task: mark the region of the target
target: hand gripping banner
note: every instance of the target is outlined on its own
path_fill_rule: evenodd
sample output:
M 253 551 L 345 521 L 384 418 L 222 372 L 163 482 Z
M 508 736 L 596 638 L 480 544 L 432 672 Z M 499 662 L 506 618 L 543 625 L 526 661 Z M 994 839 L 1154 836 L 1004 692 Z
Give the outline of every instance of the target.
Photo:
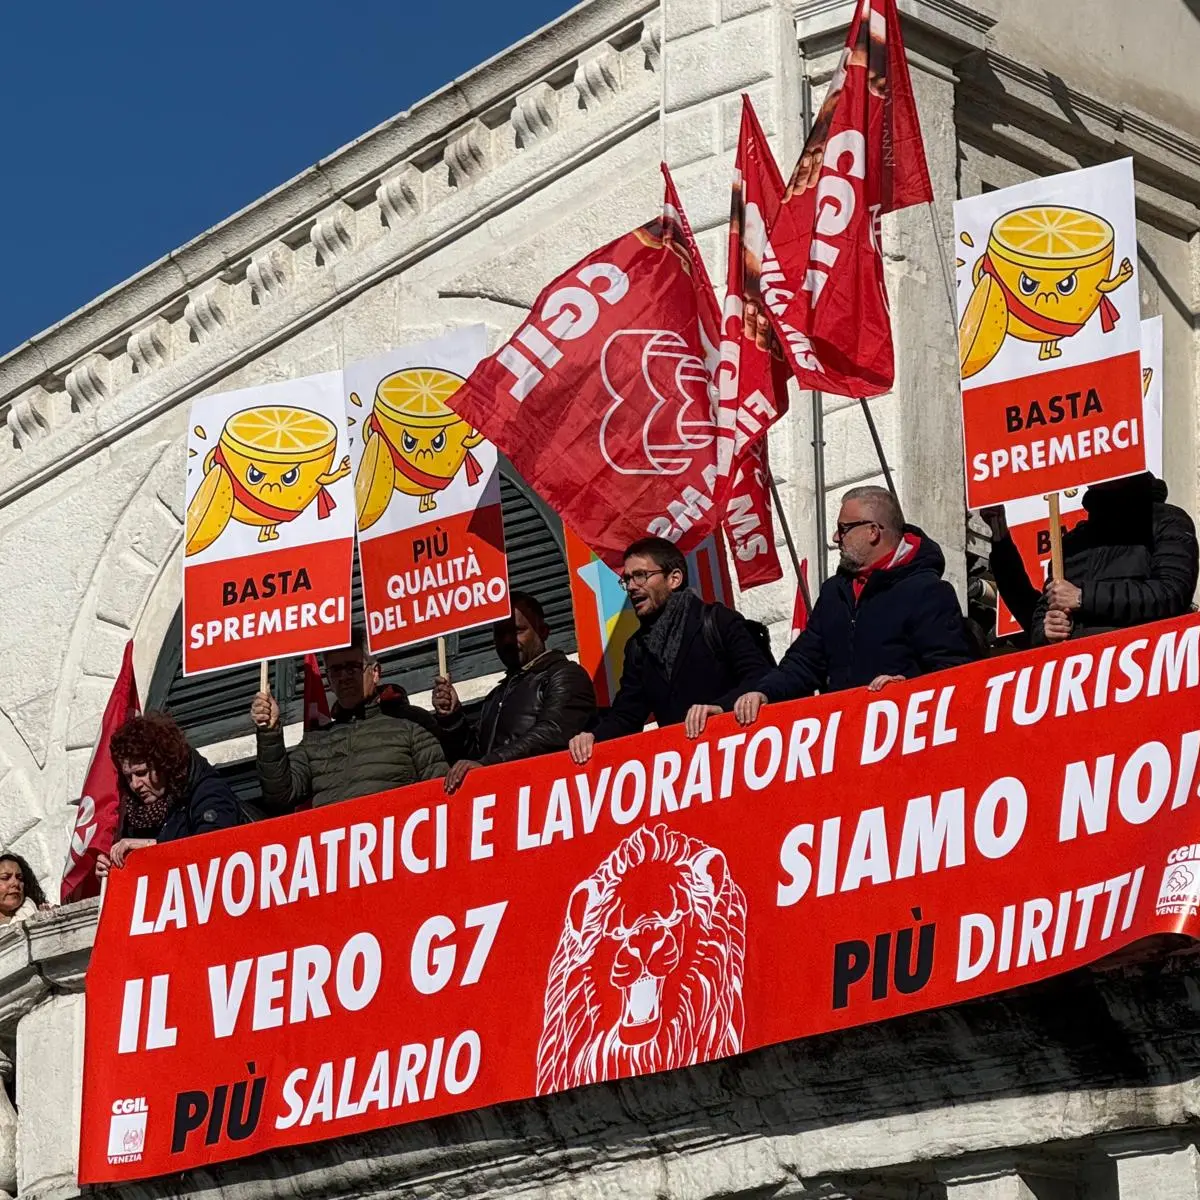
M 694 743 L 676 726 L 601 745 L 584 771 L 559 754 L 476 771 L 453 799 L 436 782 L 136 852 L 111 879 L 88 975 L 80 1182 L 125 1181 L 618 1078 L 680 1068 L 768 1045 L 985 996 L 1084 966 L 1154 934 L 1195 934 L 1199 910 L 1200 617 L 1195 616 L 959 668 L 868 694 L 864 689 L 768 707 L 752 728 L 720 718 Z

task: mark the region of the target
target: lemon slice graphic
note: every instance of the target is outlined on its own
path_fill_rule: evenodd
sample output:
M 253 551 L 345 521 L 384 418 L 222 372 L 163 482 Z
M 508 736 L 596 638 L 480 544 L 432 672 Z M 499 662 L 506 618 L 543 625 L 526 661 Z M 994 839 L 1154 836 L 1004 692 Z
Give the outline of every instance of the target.
M 1100 216 L 1080 210 L 1053 206 L 1036 206 L 1010 212 L 995 222 L 989 241 L 989 253 L 1022 267 L 1070 270 L 1094 265 L 1112 254 L 1114 242 L 1114 228 Z
M 376 408 L 382 411 L 381 415 L 405 425 L 427 427 L 449 425 L 461 419 L 445 402 L 463 385 L 463 378 L 453 373 L 435 368 L 412 368 L 393 373 L 382 380 L 377 388 Z
M 256 461 L 287 462 L 306 462 L 329 454 L 336 444 L 337 432 L 333 422 L 319 413 L 295 408 L 277 406 L 249 409 L 229 417 L 220 439 L 236 451 Z

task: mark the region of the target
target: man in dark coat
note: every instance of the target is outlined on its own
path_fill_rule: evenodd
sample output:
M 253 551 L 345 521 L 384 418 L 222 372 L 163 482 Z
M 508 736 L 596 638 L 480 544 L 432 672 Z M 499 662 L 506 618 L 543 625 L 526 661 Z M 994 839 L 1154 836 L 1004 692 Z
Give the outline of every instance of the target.
M 1198 576 L 1198 548 L 1194 524 L 1184 510 L 1167 502 L 1167 485 L 1149 472 L 1092 486 L 1084 494 L 1083 505 L 1088 517 L 1063 537 L 1064 580 L 1049 581 L 1033 615 L 1032 639 L 1037 646 L 1183 615 L 1190 610 Z
M 566 749 L 571 738 L 588 724 L 595 712 L 595 692 L 587 672 L 562 652 L 545 646 L 551 632 L 541 603 L 531 595 L 515 591 L 511 594 L 512 616 L 493 627 L 496 652 L 508 673 L 486 697 L 476 722 L 464 719 L 458 695 L 448 679 L 439 675 L 434 682 L 432 700 L 451 767 L 445 782 L 445 791 L 456 792 L 468 772 L 475 767 L 513 761 Z
M 325 653 L 325 669 L 335 696 L 331 723 L 323 728 L 306 730 L 300 744 L 290 749 L 285 745 L 278 703 L 270 693 L 258 693 L 250 708 L 257 734 L 257 768 L 264 806 L 273 812 L 285 812 L 309 802 L 314 807 L 445 776 L 448 769 L 443 750 L 436 736 L 410 717 L 411 707 L 403 694 L 392 701 L 379 693 L 380 667 L 368 652 L 364 629 L 355 628 L 350 646 Z
M 621 579 L 641 625 L 627 643 L 619 689 L 608 712 L 602 716 L 593 730 L 573 737 L 570 748 L 574 761 L 582 765 L 590 759 L 594 743 L 641 731 L 652 715 L 660 726 L 679 723 L 693 711 L 718 712 L 771 668 L 771 659 L 742 616 L 720 604 L 706 605 L 687 587 L 687 562 L 676 546 L 663 538 L 644 538 L 627 549 Z
M 917 527 L 906 524 L 898 501 L 882 487 L 855 487 L 844 495 L 835 535 L 842 555 L 837 573 L 823 585 L 807 626 L 787 652 L 778 667 L 764 675 L 731 706 L 743 726 L 754 722 L 763 704 L 867 685 L 875 692 L 887 684 L 970 662 L 974 657 L 954 589 L 942 579 L 946 561 L 939 547 Z

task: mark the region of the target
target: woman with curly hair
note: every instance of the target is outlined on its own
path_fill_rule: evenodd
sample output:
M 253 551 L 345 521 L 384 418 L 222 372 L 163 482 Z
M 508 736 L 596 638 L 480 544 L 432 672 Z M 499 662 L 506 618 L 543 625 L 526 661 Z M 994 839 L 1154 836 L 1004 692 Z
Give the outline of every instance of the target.
M 121 807 L 120 836 L 108 854 L 97 857 L 96 876 L 103 878 L 112 866 L 121 867 L 130 851 L 200 833 L 238 826 L 242 815 L 236 796 L 212 766 L 190 746 L 183 732 L 168 714 L 151 712 L 128 720 L 110 739 L 110 754 L 118 774 Z
M 29 864 L 22 856 L 11 853 L 0 854 L 0 928 L 22 921 L 36 912 L 51 909 L 39 883 Z

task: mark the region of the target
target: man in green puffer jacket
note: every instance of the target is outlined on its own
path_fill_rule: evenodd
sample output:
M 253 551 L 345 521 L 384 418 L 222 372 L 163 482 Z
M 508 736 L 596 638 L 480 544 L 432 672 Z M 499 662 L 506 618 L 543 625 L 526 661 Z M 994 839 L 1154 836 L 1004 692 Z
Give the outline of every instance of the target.
M 285 746 L 278 702 L 268 693 L 258 693 L 250 709 L 257 733 L 257 768 L 264 806 L 275 814 L 310 804 L 314 807 L 445 776 L 449 767 L 437 737 L 412 718 L 418 714 L 403 700 L 389 700 L 378 695 L 379 666 L 368 654 L 364 630 L 354 629 L 350 646 L 324 654 L 325 669 L 336 698 L 328 727 L 306 731 L 300 744 L 290 750 Z

